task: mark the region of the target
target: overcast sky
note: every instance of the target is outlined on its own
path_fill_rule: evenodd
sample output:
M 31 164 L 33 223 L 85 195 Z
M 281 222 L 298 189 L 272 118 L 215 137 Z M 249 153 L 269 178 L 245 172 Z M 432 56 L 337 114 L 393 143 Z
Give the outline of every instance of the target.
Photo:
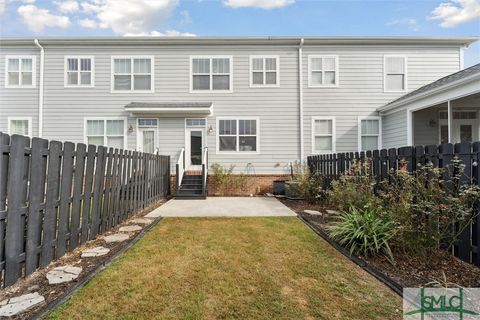
M 480 36 L 480 0 L 427 0 L 379 1 L 267 0 L 108 0 L 0 0 L 0 33 L 1 37 L 24 36 L 99 36 L 122 35 L 181 36 L 266 35 L 284 35 L 355 36 L 359 35 L 372 36 L 391 35 L 414 36 Z M 480 44 L 476 43 L 466 50 L 465 65 L 469 66 L 480 62 Z

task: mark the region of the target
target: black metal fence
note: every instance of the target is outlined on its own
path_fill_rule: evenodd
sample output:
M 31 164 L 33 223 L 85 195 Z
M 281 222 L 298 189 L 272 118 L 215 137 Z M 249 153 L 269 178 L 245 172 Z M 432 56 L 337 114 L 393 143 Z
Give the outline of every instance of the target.
M 2 285 L 7 286 L 14 284 L 20 277 L 28 275 L 40 267 L 44 267 L 52 261 L 61 257 L 67 252 L 115 226 L 133 214 L 169 194 L 170 168 L 170 157 L 98 146 L 54 141 L 17 135 L 10 136 L 0 132 L 0 266 Z
M 349 171 L 355 163 L 367 160 L 371 163 L 371 174 L 379 181 L 386 179 L 392 174 L 396 173 L 400 166 L 404 166 L 409 172 L 414 172 L 418 166 L 425 165 L 430 163 L 437 167 L 442 168 L 452 164 L 452 160 L 457 159 L 466 167 L 460 183 L 467 184 L 472 184 L 480 186 L 480 142 L 473 143 L 464 143 L 406 147 L 359 152 L 341 153 L 309 156 L 307 161 L 310 172 L 319 174 L 323 177 L 327 187 L 330 185 L 331 181 L 337 179 L 341 174 Z M 460 241 L 454 247 L 454 254 L 461 259 L 474 264 L 480 267 L 480 216 L 477 217 L 473 224 L 462 233 Z

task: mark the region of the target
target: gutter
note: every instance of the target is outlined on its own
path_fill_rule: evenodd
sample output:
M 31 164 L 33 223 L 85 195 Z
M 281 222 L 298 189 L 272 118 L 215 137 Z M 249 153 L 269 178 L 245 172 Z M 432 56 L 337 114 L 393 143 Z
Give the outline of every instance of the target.
M 39 84 L 39 95 L 38 116 L 38 137 L 42 138 L 43 134 L 43 116 L 44 94 L 44 49 L 40 44 L 37 38 L 36 40 L 35 38 L 34 42 L 36 46 L 40 49 L 40 63 Z
M 303 115 L 304 117 L 303 110 L 303 68 L 302 64 L 303 52 L 304 38 L 301 38 L 300 41 L 298 49 L 298 56 L 299 78 L 299 114 L 300 136 L 300 162 L 303 163 L 304 159 L 304 136 Z

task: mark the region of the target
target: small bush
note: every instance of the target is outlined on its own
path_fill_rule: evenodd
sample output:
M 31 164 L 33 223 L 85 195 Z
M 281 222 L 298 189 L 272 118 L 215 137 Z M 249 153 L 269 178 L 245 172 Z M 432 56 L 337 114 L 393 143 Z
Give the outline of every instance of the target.
M 228 169 L 217 163 L 213 163 L 211 167 L 213 171 L 213 181 L 215 185 L 217 190 L 223 195 L 230 195 L 235 193 L 243 189 L 247 186 L 248 178 L 244 173 L 236 174 L 233 173 L 235 166 L 231 165 Z
M 330 235 L 333 239 L 337 240 L 339 244 L 350 250 L 351 253 L 366 257 L 378 255 L 385 255 L 393 265 L 393 256 L 389 244 L 395 233 L 394 228 L 394 223 L 386 218 L 377 213 L 377 211 L 371 208 L 367 208 L 363 210 L 352 207 L 349 210 L 342 213 L 338 216 L 337 221 L 333 222 L 327 227 Z
M 309 169 L 307 165 L 296 162 L 294 165 L 294 175 L 293 180 L 298 182 L 298 184 L 289 186 L 291 187 L 295 186 L 298 190 L 293 191 L 308 202 L 313 203 L 317 202 L 325 197 L 324 187 L 323 189 L 324 184 L 322 176 L 318 174 L 312 174 Z

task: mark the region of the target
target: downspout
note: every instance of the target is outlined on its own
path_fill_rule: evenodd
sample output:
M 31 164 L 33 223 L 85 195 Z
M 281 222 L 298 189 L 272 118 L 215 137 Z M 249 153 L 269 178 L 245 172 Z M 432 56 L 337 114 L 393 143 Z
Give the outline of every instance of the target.
M 38 137 L 42 137 L 43 135 L 43 115 L 44 93 L 44 49 L 40 44 L 37 38 L 34 41 L 36 46 L 40 49 L 40 60 L 39 87 L 39 95 L 38 116 Z
M 302 64 L 303 50 L 304 38 L 300 38 L 300 43 L 298 49 L 298 57 L 299 79 L 299 114 L 300 136 L 300 162 L 303 163 L 304 159 L 304 137 L 303 114 L 303 71 L 302 73 L 303 68 Z

